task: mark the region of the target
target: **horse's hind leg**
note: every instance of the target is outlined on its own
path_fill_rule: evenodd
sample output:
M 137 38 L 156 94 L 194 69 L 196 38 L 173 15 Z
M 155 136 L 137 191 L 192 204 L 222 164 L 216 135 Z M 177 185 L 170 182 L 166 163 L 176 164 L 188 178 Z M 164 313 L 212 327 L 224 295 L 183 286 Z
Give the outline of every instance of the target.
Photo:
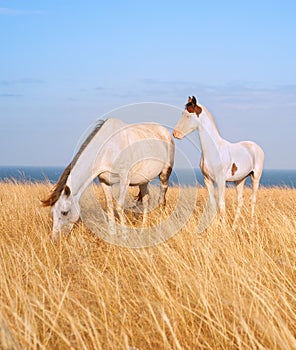
M 168 187 L 168 181 L 172 171 L 172 167 L 170 166 L 165 166 L 159 176 L 160 182 L 160 190 L 158 203 L 161 205 L 162 209 L 164 209 L 166 204 L 166 194 Z
M 241 210 L 241 208 L 243 204 L 243 193 L 244 185 L 246 178 L 244 179 L 236 182 L 237 200 L 237 206 L 234 220 L 233 224 L 233 228 L 235 228 L 237 224 L 237 222 L 240 216 Z
M 143 216 L 142 225 L 144 226 L 147 220 L 147 216 L 149 204 L 149 196 L 148 183 L 140 185 L 139 186 L 140 191 L 138 197 L 138 201 L 141 201 L 143 206 Z

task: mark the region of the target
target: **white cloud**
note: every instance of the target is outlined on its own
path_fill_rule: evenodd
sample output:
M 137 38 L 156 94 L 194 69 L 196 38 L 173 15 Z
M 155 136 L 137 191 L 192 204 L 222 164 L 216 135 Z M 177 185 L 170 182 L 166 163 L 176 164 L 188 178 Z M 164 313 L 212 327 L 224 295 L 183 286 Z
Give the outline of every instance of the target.
M 22 78 L 24 79 L 10 80 L 1 80 L 0 82 L 0 86 L 9 86 L 18 85 L 35 84 L 43 84 L 44 82 L 44 81 L 40 79 L 28 78 Z
M 44 13 L 42 11 L 34 10 L 24 10 L 8 8 L 4 7 L 0 7 L 0 15 L 13 16 L 23 15 L 34 14 L 40 14 Z
M 138 90 L 138 94 L 151 96 L 162 97 L 163 101 L 169 99 L 170 103 L 175 103 L 172 101 L 178 101 L 183 98 L 185 104 L 188 95 L 195 95 L 201 103 L 209 107 L 213 103 L 223 106 L 231 107 L 235 109 L 243 109 L 254 108 L 254 104 L 259 108 L 265 109 L 267 106 L 276 105 L 295 106 L 296 102 L 296 85 L 279 85 L 267 86 L 259 82 L 251 82 L 237 81 L 222 85 L 209 85 L 183 81 L 160 81 L 149 79 L 143 79 L 138 82 L 139 86 Z
M 6 98 L 4 97 L 19 97 L 23 95 L 12 93 L 0 93 L 0 98 L 2 97 Z

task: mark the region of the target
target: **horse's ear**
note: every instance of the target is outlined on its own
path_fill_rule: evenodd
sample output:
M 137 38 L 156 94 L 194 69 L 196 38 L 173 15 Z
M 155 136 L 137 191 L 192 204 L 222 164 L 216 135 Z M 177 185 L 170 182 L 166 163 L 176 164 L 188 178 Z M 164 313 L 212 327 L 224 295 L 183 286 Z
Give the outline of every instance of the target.
M 194 111 L 198 116 L 202 113 L 202 108 L 200 106 L 196 105 L 195 104 Z
M 67 186 L 65 186 L 64 192 L 67 197 L 71 194 L 71 191 L 69 187 Z
M 195 106 L 197 102 L 197 101 L 195 97 L 196 96 L 192 96 L 192 102 Z
M 188 96 L 188 103 L 192 102 L 192 100 L 190 96 Z

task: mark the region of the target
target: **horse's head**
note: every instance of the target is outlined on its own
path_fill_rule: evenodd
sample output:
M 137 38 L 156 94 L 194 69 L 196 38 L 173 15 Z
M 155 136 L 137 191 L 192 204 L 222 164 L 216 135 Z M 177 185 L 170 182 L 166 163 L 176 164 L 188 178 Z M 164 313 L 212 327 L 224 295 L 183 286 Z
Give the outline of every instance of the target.
M 66 228 L 69 232 L 72 228 L 74 223 L 79 219 L 80 213 L 80 208 L 77 200 L 73 196 L 69 187 L 65 186 L 64 190 L 61 193 L 57 201 L 52 205 L 53 223 L 52 239 L 58 239 L 63 228 Z
M 173 132 L 173 136 L 176 138 L 181 139 L 199 127 L 199 116 L 202 112 L 202 110 L 201 106 L 197 104 L 196 98 L 193 96 L 192 98 L 188 97 L 188 101 L 186 105 L 185 104 L 185 109 L 180 119 L 176 125 Z

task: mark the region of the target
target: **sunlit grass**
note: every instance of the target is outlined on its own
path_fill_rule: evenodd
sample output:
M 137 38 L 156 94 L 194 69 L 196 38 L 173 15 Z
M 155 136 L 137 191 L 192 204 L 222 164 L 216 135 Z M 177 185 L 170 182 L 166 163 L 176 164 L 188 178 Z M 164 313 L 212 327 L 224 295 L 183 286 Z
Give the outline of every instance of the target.
M 194 214 L 184 228 L 168 241 L 150 248 L 132 249 L 111 245 L 100 239 L 81 223 L 70 234 L 54 244 L 50 239 L 51 220 L 50 209 L 40 207 L 39 199 L 46 196 L 49 186 L 42 184 L 0 183 L 0 257 L 1 261 L 0 276 L 0 349 L 9 349 L 210 349 L 296 349 L 296 267 L 296 222 L 295 218 L 296 200 L 296 190 L 280 188 L 260 188 L 256 208 L 256 221 L 254 231 L 250 230 L 250 209 L 248 199 L 251 189 L 246 189 L 246 198 L 238 228 L 234 231 L 230 228 L 235 212 L 235 189 L 228 189 L 226 200 L 228 226 L 223 227 L 217 221 L 201 235 L 196 234 L 196 228 L 206 200 L 206 192 L 201 188 Z M 168 213 L 174 208 L 178 190 L 171 187 L 168 192 Z M 150 225 L 162 214 L 154 211 L 149 215 Z M 131 223 L 140 224 L 129 215 Z

